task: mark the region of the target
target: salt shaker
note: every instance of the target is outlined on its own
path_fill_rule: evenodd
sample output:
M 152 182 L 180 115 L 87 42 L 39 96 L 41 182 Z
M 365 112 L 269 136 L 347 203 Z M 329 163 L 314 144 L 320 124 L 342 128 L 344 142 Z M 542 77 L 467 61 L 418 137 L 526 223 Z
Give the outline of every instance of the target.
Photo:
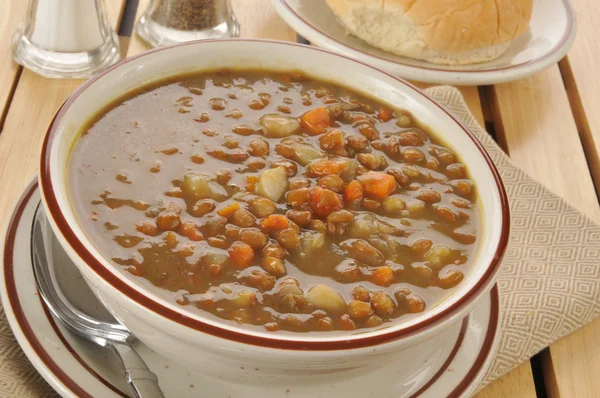
M 88 78 L 120 60 L 120 49 L 117 34 L 108 22 L 103 0 L 30 0 L 26 18 L 13 37 L 13 55 L 16 62 L 43 76 L 53 78 Z
M 230 0 L 152 0 L 145 12 L 136 25 L 136 32 L 153 47 L 169 45 L 193 40 L 226 38 L 239 36 L 239 25 L 232 10 Z

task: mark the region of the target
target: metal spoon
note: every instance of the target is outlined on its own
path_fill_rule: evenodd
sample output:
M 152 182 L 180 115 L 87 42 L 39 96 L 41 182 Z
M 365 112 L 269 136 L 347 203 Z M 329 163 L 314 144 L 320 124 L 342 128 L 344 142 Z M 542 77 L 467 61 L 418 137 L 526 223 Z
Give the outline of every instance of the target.
M 133 389 L 137 398 L 165 398 L 158 384 L 158 380 L 155 374 L 150 371 L 142 359 L 132 347 L 131 343 L 135 338 L 127 328 L 120 324 L 105 322 L 94 318 L 82 312 L 73 306 L 66 298 L 61 291 L 55 276 L 54 265 L 48 251 L 49 244 L 47 240 L 51 232 L 44 212 L 41 205 L 37 207 L 32 227 L 31 244 L 31 254 L 34 273 L 38 289 L 45 303 L 52 313 L 69 329 L 80 336 L 103 347 L 108 347 L 119 357 L 127 381 Z

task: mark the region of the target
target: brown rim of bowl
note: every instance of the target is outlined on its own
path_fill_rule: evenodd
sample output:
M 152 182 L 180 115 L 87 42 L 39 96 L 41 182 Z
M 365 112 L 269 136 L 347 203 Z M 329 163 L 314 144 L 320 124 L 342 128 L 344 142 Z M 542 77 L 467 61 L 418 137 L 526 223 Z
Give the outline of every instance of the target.
M 526 65 L 543 60 L 551 56 L 561 48 L 568 39 L 574 24 L 574 12 L 568 0 L 561 0 L 567 10 L 567 30 L 558 43 L 546 53 L 539 57 L 525 61 L 515 65 L 511 65 L 497 68 L 472 70 L 453 70 L 436 67 L 421 66 L 395 61 L 367 52 L 361 50 L 341 42 L 323 31 L 298 14 L 293 8 L 291 8 L 286 0 L 275 0 L 279 2 L 300 20 L 311 28 L 327 38 L 343 47 L 361 54 L 394 64 L 419 69 L 448 73 L 464 74 L 473 73 L 481 73 L 494 72 L 517 68 Z M 364 42 L 371 47 L 378 48 L 369 44 Z M 387 52 L 392 55 L 396 55 L 395 54 Z M 419 60 L 423 62 L 428 62 L 426 61 Z
M 251 345 L 281 349 L 323 351 L 357 349 L 387 343 L 412 335 L 426 327 L 430 328 L 447 319 L 468 303 L 469 299 L 476 297 L 484 292 L 497 273 L 508 243 L 510 218 L 507 194 L 497 169 L 482 145 L 469 129 L 440 104 L 413 85 L 402 79 L 357 60 L 322 49 L 295 43 L 272 40 L 250 39 L 229 39 L 225 40 L 206 40 L 182 43 L 173 46 L 153 49 L 122 61 L 87 81 L 68 98 L 56 114 L 50 124 L 44 140 L 41 153 L 40 176 L 41 193 L 46 202 L 50 215 L 54 220 L 60 232 L 80 258 L 100 277 L 117 290 L 138 304 L 172 321 L 213 336 Z M 411 326 L 372 336 L 360 337 L 348 340 L 341 339 L 330 341 L 309 341 L 280 339 L 276 336 L 268 337 L 253 335 L 251 331 L 245 332 L 236 331 L 213 325 L 185 315 L 166 306 L 144 294 L 141 288 L 136 289 L 128 284 L 97 260 L 77 237 L 64 216 L 53 193 L 53 183 L 50 170 L 50 148 L 56 134 L 56 127 L 67 110 L 83 91 L 96 81 L 121 65 L 145 56 L 174 47 L 220 42 L 258 42 L 297 47 L 310 51 L 318 51 L 361 64 L 391 78 L 415 91 L 416 94 L 431 102 L 458 124 L 477 147 L 488 165 L 496 183 L 502 212 L 502 222 L 500 238 L 495 254 L 485 272 L 473 287 L 454 303 L 444 310 Z

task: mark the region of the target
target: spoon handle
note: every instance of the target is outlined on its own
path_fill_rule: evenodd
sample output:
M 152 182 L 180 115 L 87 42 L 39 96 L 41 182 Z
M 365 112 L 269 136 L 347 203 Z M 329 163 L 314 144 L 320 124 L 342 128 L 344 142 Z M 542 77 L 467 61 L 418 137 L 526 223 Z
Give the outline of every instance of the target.
M 135 350 L 128 344 L 124 344 L 113 342 L 109 343 L 120 358 L 127 382 L 130 384 L 134 391 L 136 398 L 165 398 L 159 386 L 157 377 L 147 366 L 143 360 Z

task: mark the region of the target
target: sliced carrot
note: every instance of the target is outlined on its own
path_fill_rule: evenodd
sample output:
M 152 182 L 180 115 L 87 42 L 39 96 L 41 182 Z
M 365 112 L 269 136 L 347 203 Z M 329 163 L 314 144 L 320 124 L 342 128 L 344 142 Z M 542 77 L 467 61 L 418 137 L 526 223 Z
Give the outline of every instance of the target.
M 258 177 L 254 175 L 252 175 L 246 177 L 246 183 L 245 190 L 248 192 L 254 192 L 255 188 L 256 185 L 258 181 Z
M 218 210 L 217 213 L 219 215 L 228 218 L 232 216 L 240 207 L 239 203 L 233 203 L 229 205 Z
M 391 284 L 395 279 L 395 273 L 393 269 L 389 267 L 385 266 L 384 267 L 380 267 L 376 269 L 372 272 L 372 282 L 380 286 L 386 286 Z
M 230 259 L 236 267 L 241 268 L 247 268 L 251 264 L 253 259 L 255 255 L 252 247 L 245 243 L 240 241 L 235 241 L 228 250 L 230 255 Z
M 385 107 L 381 107 L 379 111 L 379 117 L 382 122 L 386 122 L 392 119 L 393 115 L 393 113 L 391 109 Z
M 317 217 L 324 218 L 334 211 L 340 210 L 345 206 L 341 196 L 333 191 L 316 186 L 311 191 L 311 197 L 309 203 L 311 209 Z
M 362 199 L 363 197 L 363 188 L 361 184 L 357 181 L 353 179 L 346 187 L 344 191 L 344 198 L 346 202 L 348 202 Z
M 260 224 L 266 232 L 278 231 L 287 228 L 289 225 L 289 220 L 286 216 L 278 214 L 272 214 L 266 218 L 261 221 Z
M 323 159 L 321 160 L 317 160 L 312 162 L 307 166 L 307 170 L 308 174 L 312 177 L 323 177 L 327 175 L 338 174 L 341 172 L 344 167 L 344 163 L 337 162 L 334 160 Z
M 316 135 L 321 134 L 326 132 L 327 127 L 329 127 L 331 120 L 328 110 L 324 107 L 320 107 L 311 110 L 305 113 L 301 118 L 301 126 L 305 129 L 312 135 Z
M 367 195 L 376 199 L 384 199 L 391 195 L 395 191 L 397 186 L 394 178 L 387 174 L 380 172 L 370 171 L 365 174 L 361 175 L 358 179 L 364 189 L 364 191 Z

